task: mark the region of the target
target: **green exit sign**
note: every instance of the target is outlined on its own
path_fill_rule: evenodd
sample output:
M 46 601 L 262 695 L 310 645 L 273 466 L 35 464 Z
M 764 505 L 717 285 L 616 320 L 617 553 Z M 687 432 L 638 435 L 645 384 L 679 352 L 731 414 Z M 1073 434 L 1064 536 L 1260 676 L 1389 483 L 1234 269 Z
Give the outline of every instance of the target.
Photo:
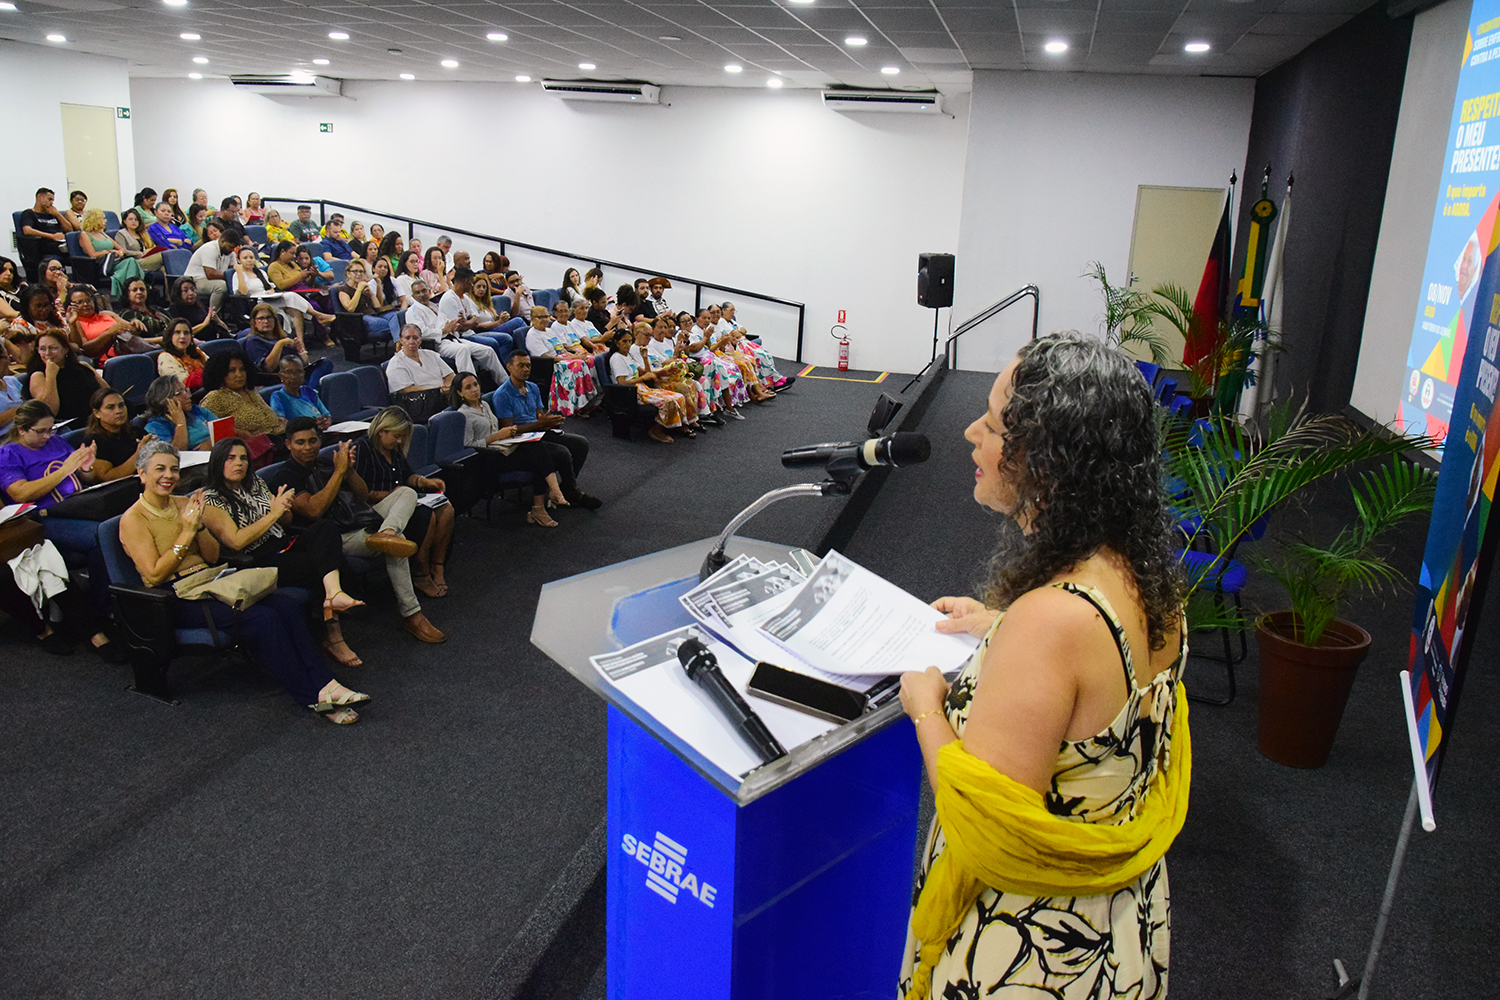
M 130 108 L 126 107 L 116 107 L 117 119 L 130 119 L 131 115 Z
M 333 123 L 329 122 L 324 122 L 319 124 L 319 129 L 320 133 L 331 133 L 333 130 Z

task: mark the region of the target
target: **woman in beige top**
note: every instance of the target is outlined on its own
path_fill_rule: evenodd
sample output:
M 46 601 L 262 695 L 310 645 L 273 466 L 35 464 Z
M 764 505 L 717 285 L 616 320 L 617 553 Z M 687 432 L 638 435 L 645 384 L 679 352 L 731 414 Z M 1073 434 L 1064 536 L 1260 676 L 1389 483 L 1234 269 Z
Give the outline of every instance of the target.
M 254 458 L 259 458 L 271 450 L 272 444 L 267 435 L 284 433 L 286 423 L 255 390 L 249 387 L 250 358 L 241 350 L 237 349 L 212 355 L 204 366 L 203 387 L 208 390 L 200 404 L 218 417 L 234 417 L 236 436 L 246 439 Z
M 300 598 L 278 589 L 238 613 L 216 599 L 175 601 L 173 611 L 180 628 L 203 628 L 206 613 L 220 630 L 234 629 L 258 663 L 299 701 L 338 724 L 353 724 L 359 716 L 351 706 L 368 704 L 370 696 L 351 690 L 333 678 L 307 629 Z M 220 562 L 220 544 L 202 525 L 204 494 L 201 490 L 186 498 L 172 495 L 180 479 L 178 452 L 168 443 L 156 441 L 141 446 L 135 466 L 143 487 L 142 497 L 120 518 L 120 542 L 148 587 L 168 586 L 189 573 Z

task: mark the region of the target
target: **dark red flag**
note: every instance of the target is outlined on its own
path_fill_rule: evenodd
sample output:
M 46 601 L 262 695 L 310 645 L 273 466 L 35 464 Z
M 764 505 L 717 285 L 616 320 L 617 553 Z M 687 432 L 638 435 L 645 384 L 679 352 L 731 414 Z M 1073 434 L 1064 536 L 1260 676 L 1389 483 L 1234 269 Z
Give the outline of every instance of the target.
M 1220 337 L 1220 321 L 1225 317 L 1229 291 L 1232 250 L 1230 223 L 1230 205 L 1233 190 L 1231 186 L 1194 303 L 1193 314 L 1183 352 L 1183 362 L 1186 367 L 1195 368 L 1212 353 Z

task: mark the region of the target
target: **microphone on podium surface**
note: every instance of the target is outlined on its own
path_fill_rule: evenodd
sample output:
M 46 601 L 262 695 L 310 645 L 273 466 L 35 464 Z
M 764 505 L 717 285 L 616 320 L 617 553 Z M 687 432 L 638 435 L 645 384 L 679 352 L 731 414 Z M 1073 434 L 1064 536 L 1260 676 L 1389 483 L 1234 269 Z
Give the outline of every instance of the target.
M 699 639 L 687 639 L 679 646 L 677 655 L 689 678 L 706 692 L 724 717 L 765 762 L 787 755 L 786 751 L 755 712 L 742 698 L 720 671 L 716 658 Z
M 851 461 L 861 469 L 867 470 L 880 466 L 902 467 L 923 462 L 930 458 L 931 448 L 929 440 L 924 434 L 901 432 L 860 442 L 828 442 L 790 449 L 783 452 L 781 461 L 785 467 L 824 466 L 841 459 Z

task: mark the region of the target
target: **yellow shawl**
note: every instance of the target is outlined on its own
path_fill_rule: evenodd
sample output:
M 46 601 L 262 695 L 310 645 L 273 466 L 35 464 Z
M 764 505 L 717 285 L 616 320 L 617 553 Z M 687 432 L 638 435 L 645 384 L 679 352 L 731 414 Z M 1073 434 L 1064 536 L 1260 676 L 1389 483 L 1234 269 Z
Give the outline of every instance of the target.
M 1115 826 L 1060 819 L 1046 809 L 1040 793 L 1005 776 L 963 749 L 962 740 L 949 743 L 938 752 L 936 808 L 947 846 L 932 865 L 912 916 L 912 933 L 922 944 L 908 1000 L 924 1000 L 929 995 L 933 966 L 985 887 L 1028 896 L 1085 896 L 1111 893 L 1131 884 L 1163 857 L 1185 821 L 1189 796 L 1191 752 L 1185 689 L 1178 683 L 1168 763 L 1130 821 Z

